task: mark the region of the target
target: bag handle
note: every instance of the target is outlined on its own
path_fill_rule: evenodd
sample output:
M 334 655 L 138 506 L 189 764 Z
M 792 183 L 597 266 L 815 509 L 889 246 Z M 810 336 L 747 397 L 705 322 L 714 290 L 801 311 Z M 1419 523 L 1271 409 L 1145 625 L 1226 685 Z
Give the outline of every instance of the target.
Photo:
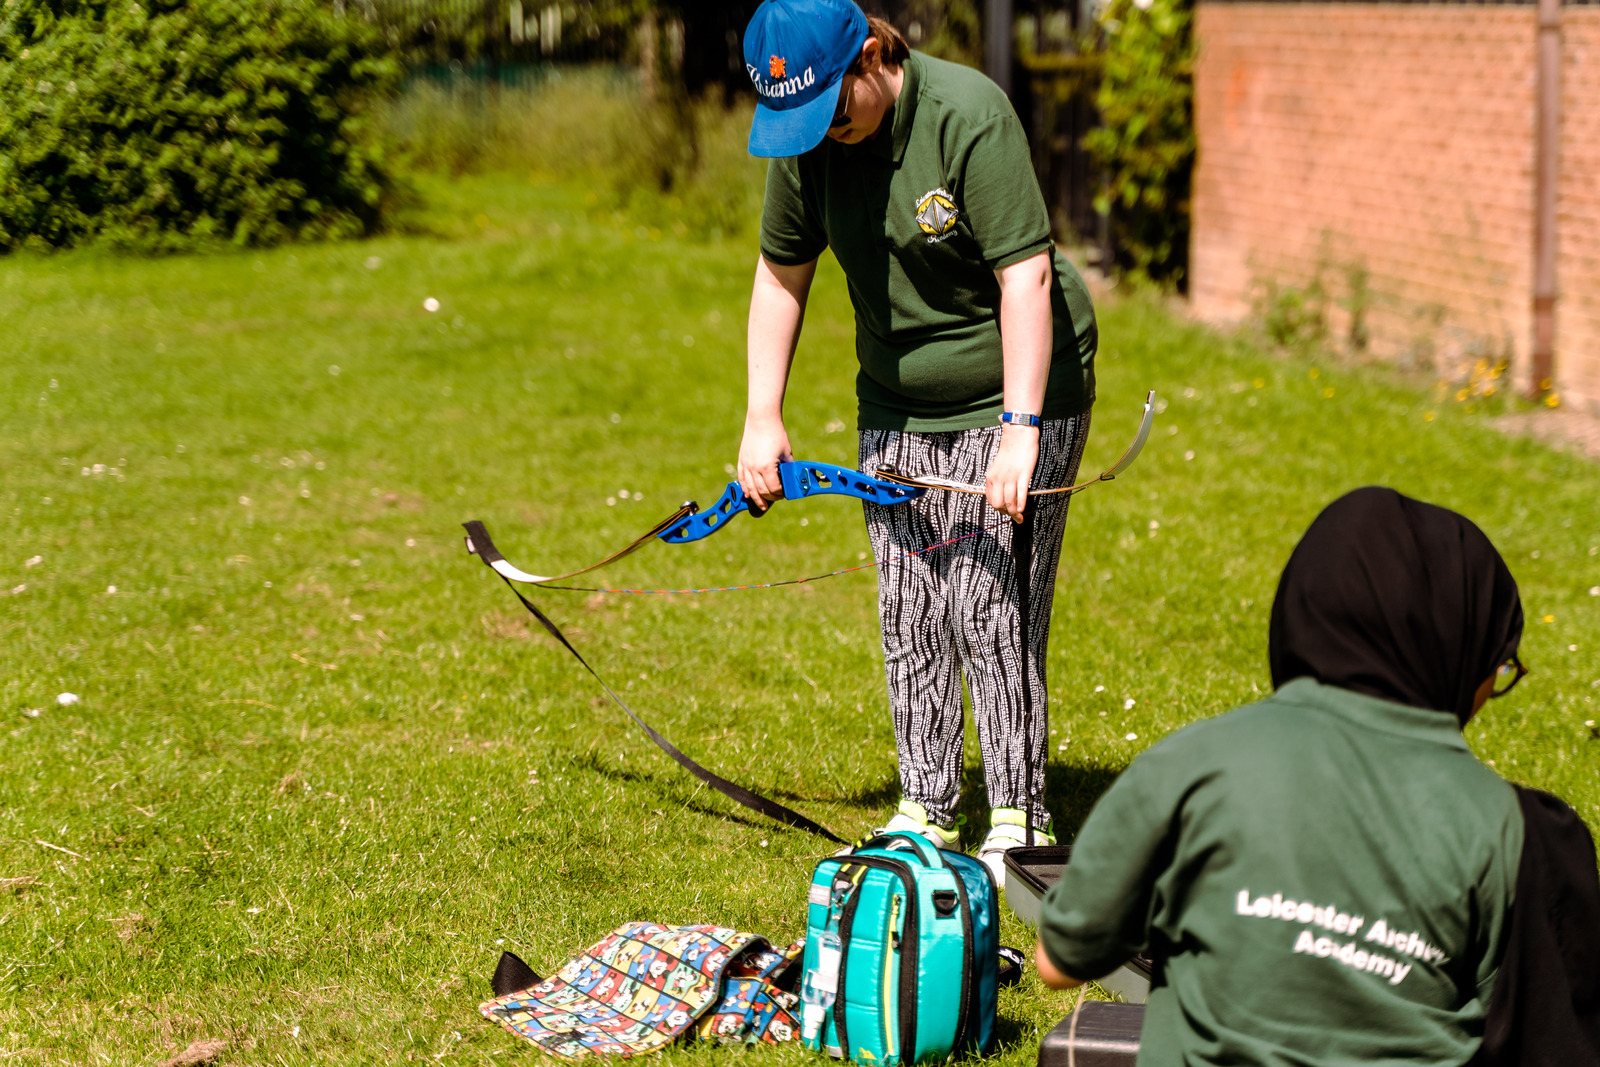
M 878 848 L 900 851 L 907 851 L 904 847 L 898 845 L 897 842 L 903 840 L 911 845 L 911 849 L 917 853 L 926 867 L 937 869 L 946 866 L 943 859 L 939 854 L 941 850 L 921 834 L 910 832 L 896 832 L 877 836 L 864 841 L 855 849 Z
M 522 960 L 511 952 L 503 952 L 491 981 L 492 990 L 496 998 L 529 990 L 542 983 L 544 979 Z

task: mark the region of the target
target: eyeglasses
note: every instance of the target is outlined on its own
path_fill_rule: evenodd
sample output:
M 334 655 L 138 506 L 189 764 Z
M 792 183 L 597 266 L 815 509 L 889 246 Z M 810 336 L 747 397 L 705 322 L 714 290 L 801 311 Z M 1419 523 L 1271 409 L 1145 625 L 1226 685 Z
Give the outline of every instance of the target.
M 1495 676 L 1494 686 L 1491 691 L 1491 698 L 1496 698 L 1504 696 L 1512 690 L 1521 679 L 1529 673 L 1529 669 L 1521 662 L 1518 655 L 1513 654 L 1507 661 L 1500 665 Z
M 829 129 L 838 129 L 849 125 L 851 121 L 848 115 L 847 111 L 850 100 L 846 83 L 842 81 L 837 108 L 830 123 Z M 851 76 L 846 75 L 846 80 Z

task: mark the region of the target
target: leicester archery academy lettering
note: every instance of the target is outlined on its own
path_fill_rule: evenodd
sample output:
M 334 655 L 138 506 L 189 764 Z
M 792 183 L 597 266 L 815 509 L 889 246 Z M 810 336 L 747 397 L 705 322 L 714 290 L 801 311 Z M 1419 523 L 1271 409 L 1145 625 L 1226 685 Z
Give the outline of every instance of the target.
M 1411 973 L 1416 962 L 1438 969 L 1452 959 L 1444 950 L 1428 943 L 1416 932 L 1405 932 L 1382 917 L 1369 926 L 1364 915 L 1341 911 L 1336 905 L 1286 899 L 1282 893 L 1252 897 L 1249 889 L 1239 889 L 1233 908 L 1237 916 L 1279 920 L 1302 926 L 1292 944 L 1291 954 L 1303 954 L 1333 961 L 1399 986 Z M 1313 926 L 1343 937 L 1319 936 L 1309 929 Z M 1365 934 L 1357 938 L 1365 926 Z
M 747 64 L 747 71 L 757 92 L 768 99 L 778 99 L 796 95 L 815 84 L 814 69 L 809 66 L 801 73 L 785 79 L 786 63 L 782 57 L 772 56 L 769 60 L 770 77 L 764 77 L 759 68 L 753 65 Z

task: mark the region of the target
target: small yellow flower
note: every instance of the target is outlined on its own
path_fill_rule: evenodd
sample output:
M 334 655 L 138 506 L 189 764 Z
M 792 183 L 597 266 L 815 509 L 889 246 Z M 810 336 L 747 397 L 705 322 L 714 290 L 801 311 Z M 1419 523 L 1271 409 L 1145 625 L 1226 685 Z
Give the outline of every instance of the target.
M 1546 397 L 1544 402 L 1546 406 L 1553 409 L 1559 407 L 1560 401 L 1558 394 L 1551 393 Z
M 1434 411 L 1429 411 L 1424 414 L 1424 421 L 1431 422 L 1435 420 L 1436 414 Z
M 1322 394 L 1326 398 L 1332 398 L 1335 394 L 1335 388 L 1330 386 L 1324 388 Z
M 1541 621 L 1548 624 L 1553 622 L 1555 618 L 1554 614 L 1547 614 L 1543 616 Z

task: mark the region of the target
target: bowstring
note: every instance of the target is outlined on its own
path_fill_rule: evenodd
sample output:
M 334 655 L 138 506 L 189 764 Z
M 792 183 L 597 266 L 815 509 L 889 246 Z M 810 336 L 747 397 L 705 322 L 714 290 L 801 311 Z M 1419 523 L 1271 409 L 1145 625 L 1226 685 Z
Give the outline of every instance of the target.
M 593 587 L 578 587 L 562 585 L 539 585 L 543 589 L 597 593 L 648 595 L 676 595 L 758 590 L 803 584 L 901 562 L 1001 528 L 1009 519 L 1003 518 L 992 525 L 986 525 L 970 532 L 897 556 L 811 576 L 756 584 L 680 589 L 648 589 Z

